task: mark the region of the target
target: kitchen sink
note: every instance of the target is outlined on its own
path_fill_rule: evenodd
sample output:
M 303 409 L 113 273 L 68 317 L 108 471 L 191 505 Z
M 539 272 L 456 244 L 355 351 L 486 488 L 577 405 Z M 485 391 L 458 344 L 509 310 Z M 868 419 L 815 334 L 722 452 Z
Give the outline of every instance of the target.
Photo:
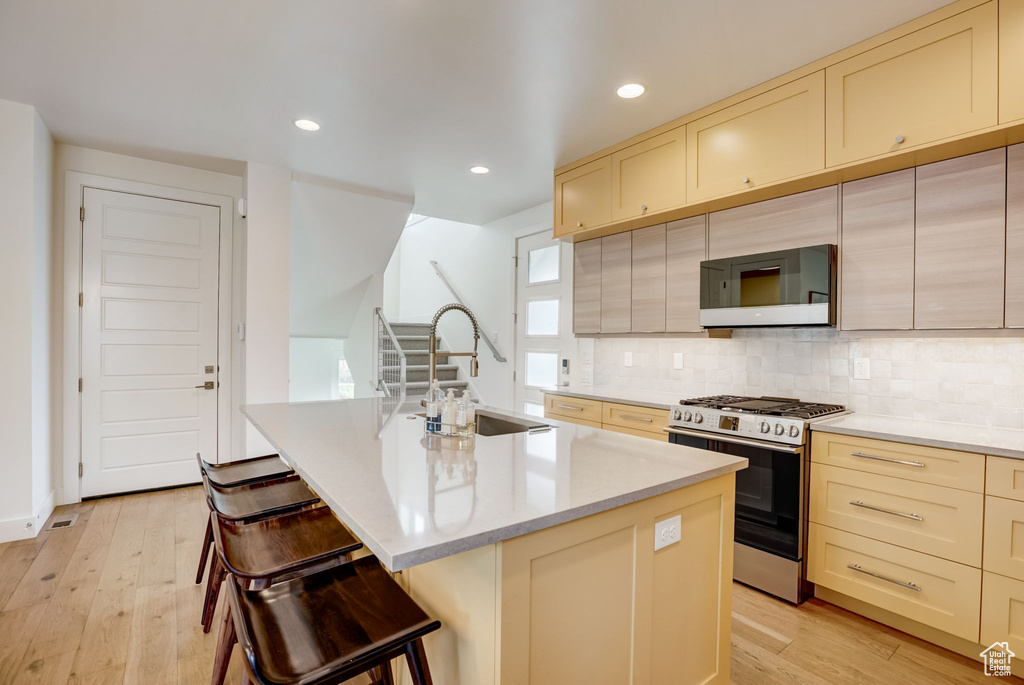
M 538 421 L 519 418 L 500 414 L 486 410 L 478 410 L 475 412 L 476 430 L 477 434 L 484 437 L 528 432 L 532 433 L 545 432 L 551 429 L 550 425 Z M 426 414 L 421 412 L 414 415 L 425 418 Z

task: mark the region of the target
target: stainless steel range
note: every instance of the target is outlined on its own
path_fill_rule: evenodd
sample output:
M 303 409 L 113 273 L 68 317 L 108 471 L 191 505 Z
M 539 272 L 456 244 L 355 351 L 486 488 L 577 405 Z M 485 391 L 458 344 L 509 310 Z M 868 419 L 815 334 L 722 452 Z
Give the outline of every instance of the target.
M 804 554 L 806 549 L 808 466 L 807 442 L 808 426 L 812 421 L 846 412 L 844 406 L 804 402 L 793 399 L 768 397 L 714 396 L 679 401 L 681 406 L 672 410 L 667 430 L 670 442 L 745 457 L 749 462 L 748 468 L 737 473 L 734 579 L 797 604 L 806 599 L 803 577 Z

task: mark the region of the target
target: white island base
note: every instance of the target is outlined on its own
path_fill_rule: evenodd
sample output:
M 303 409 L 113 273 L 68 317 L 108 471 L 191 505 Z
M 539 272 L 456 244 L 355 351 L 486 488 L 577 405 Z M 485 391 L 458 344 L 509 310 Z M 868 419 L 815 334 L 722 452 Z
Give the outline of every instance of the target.
M 594 515 L 406 569 L 395 576 L 428 613 L 442 621 L 443 628 L 425 639 L 433 681 L 439 685 L 681 685 L 729 682 L 735 476 L 729 474 Z M 681 541 L 654 552 L 654 523 L 681 515 Z M 410 682 L 404 663 L 395 661 L 402 684 Z

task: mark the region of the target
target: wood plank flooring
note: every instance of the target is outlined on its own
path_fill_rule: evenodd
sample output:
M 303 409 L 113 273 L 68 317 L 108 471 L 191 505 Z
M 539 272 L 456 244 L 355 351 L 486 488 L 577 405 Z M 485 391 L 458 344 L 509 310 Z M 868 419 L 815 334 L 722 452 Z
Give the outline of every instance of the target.
M 78 522 L 73 528 L 41 533 L 36 539 L 0 545 L 0 685 L 116 685 L 155 684 L 204 685 L 210 681 L 216 632 L 204 635 L 198 621 L 204 590 L 193 583 L 207 512 L 200 487 L 109 498 L 59 508 L 55 514 L 78 512 Z M 990 683 L 980 664 L 815 599 L 795 608 L 742 585 L 734 585 L 732 681 L 735 685 L 846 685 Z M 236 650 L 227 682 L 239 683 L 241 658 Z M 1024 679 L 1000 680 L 1024 685 Z

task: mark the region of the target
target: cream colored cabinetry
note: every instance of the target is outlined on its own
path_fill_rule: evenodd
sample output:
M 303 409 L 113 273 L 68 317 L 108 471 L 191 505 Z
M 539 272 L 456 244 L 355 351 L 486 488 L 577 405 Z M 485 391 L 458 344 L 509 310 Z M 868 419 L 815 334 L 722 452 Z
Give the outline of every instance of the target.
M 1024 582 L 985 571 L 983 577 L 980 644 L 987 646 L 997 642 L 1009 641 L 1011 651 L 1019 655 L 1023 653 L 1019 650 L 1024 646 Z
M 666 226 L 661 224 L 631 232 L 632 241 L 631 250 L 631 322 L 630 331 L 635 332 L 664 332 L 666 311 Z
M 693 332 L 702 330 L 699 321 L 700 262 L 706 258 L 707 246 L 706 214 L 668 223 L 666 231 L 666 304 L 665 323 L 667 332 Z
M 557 237 L 608 223 L 611 219 L 611 157 L 604 157 L 556 176 L 555 181 L 554 218 L 554 235 Z
M 601 238 L 601 333 L 623 333 L 631 331 L 631 304 L 632 242 L 630 233 L 626 233 Z
M 829 187 L 708 214 L 708 245 L 709 259 L 714 259 L 824 244 L 838 244 L 838 186 Z
M 687 125 L 687 199 L 691 202 L 740 191 L 792 177 L 824 169 L 824 71 L 820 71 L 699 119 Z
M 1020 501 L 1024 501 L 1024 460 L 990 456 L 987 459 L 987 476 L 985 486 L 986 494 Z
M 901 171 L 842 184 L 841 293 L 841 327 L 846 330 L 868 330 L 913 329 L 914 323 L 915 169 Z
M 977 328 L 1000 328 L 1003 324 L 1006 223 L 1006 149 L 994 150 L 918 167 L 916 194 L 915 303 L 915 327 L 920 329 Z
M 1024 144 L 1007 147 L 1007 196 L 1006 219 L 1006 273 L 1005 296 L 1005 327 L 1024 327 Z M 1024 6 L 1024 0 L 1020 0 L 1019 5 Z M 1024 46 L 1024 35 L 1020 38 Z
M 1004 123 L 1024 118 L 1024 0 L 1000 0 L 999 5 L 999 122 Z
M 1024 654 L 1024 460 L 990 456 L 987 460 L 986 497 L 984 534 L 983 587 L 981 629 L 981 642 L 986 645 L 996 641 L 1009 640 L 1011 650 L 1019 655 Z
M 604 402 L 555 394 L 545 394 L 545 416 L 592 427 L 602 428 L 616 432 L 668 442 L 667 433 L 663 430 L 668 424 L 668 410 L 618 403 Z
M 612 196 L 611 219 L 615 221 L 632 218 L 686 204 L 686 140 L 685 127 L 680 127 L 626 148 L 611 155 L 611 178 Z
M 577 334 L 599 333 L 601 324 L 601 303 L 602 243 L 600 239 L 578 242 L 574 247 L 573 316 L 573 331 Z
M 830 167 L 929 143 L 995 125 L 998 121 L 998 5 L 994 0 L 828 67 L 825 71 L 826 121 L 826 164 Z
M 997 497 L 987 496 L 985 505 L 986 517 L 984 529 L 984 565 L 985 570 L 1024 581 L 1024 502 Z

